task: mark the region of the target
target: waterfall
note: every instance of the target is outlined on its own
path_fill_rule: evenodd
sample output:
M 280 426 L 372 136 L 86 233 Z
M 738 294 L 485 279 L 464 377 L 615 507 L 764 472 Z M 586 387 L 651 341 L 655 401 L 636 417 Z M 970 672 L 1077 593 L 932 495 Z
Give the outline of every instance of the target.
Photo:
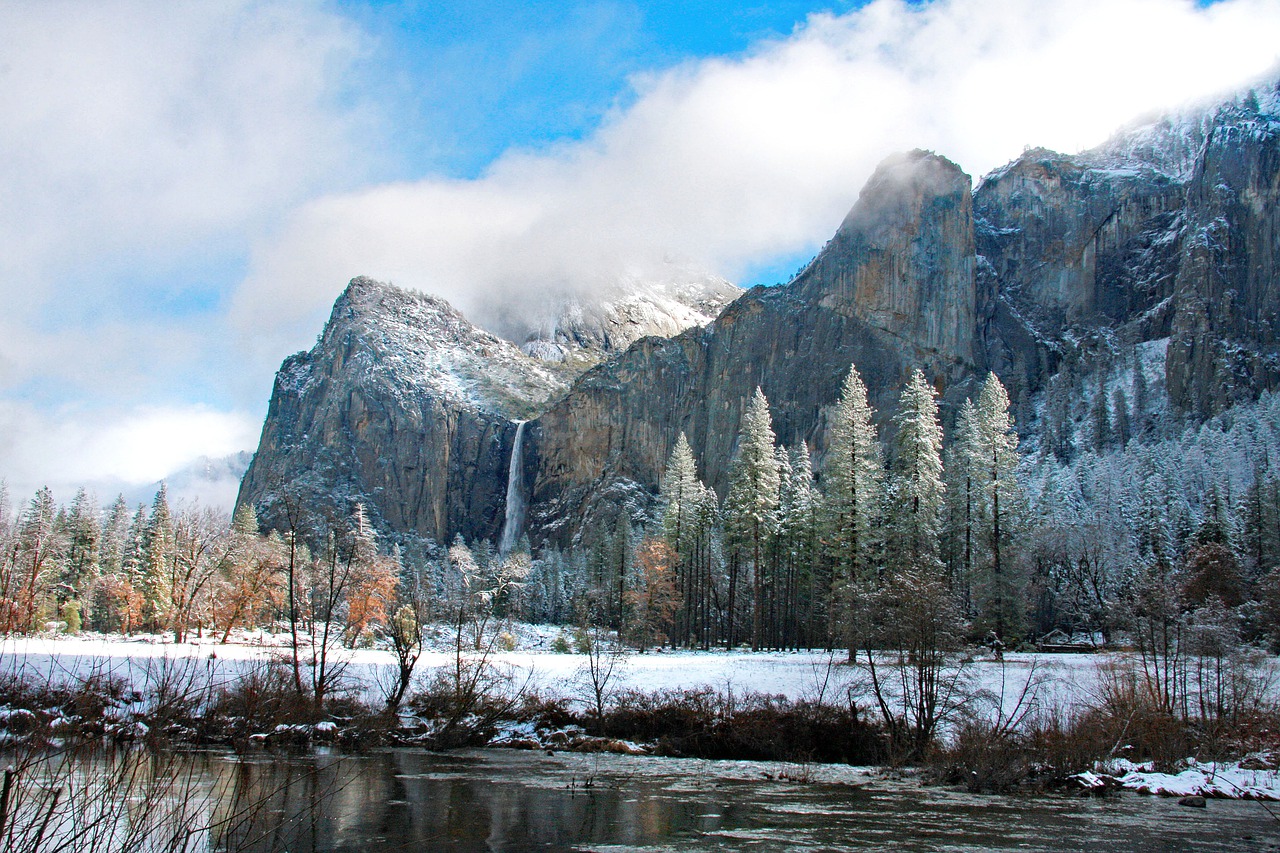
M 527 421 L 518 421 L 512 447 L 506 495 L 505 519 L 499 542 L 499 553 L 504 554 L 509 553 L 517 543 L 524 524 L 525 506 L 522 471 L 523 467 L 523 435 Z

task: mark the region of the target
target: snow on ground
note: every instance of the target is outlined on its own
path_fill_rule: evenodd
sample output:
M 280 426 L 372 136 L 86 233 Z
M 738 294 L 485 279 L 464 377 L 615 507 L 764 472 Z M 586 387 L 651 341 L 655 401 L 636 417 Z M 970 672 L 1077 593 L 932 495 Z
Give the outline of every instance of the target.
M 178 643 L 160 636 L 63 636 L 11 637 L 0 640 L 0 676 L 17 675 L 58 683 L 74 682 L 103 675 L 130 684 L 146 705 L 162 688 L 202 690 L 231 682 L 267 661 L 288 655 L 289 635 L 252 632 L 223 645 L 216 636 Z M 844 655 L 813 652 L 690 651 L 669 649 L 627 654 L 619 659 L 612 690 L 661 691 L 706 688 L 741 697 L 750 693 L 843 703 L 850 694 L 866 705 L 870 699 L 861 669 L 844 664 Z M 1093 701 L 1108 669 L 1125 660 L 1123 655 L 1009 653 L 1003 662 L 976 658 L 961 668 L 969 691 L 985 691 L 992 709 L 999 705 L 1006 715 L 1014 713 L 1025 691 L 1041 708 L 1066 710 Z M 1117 760 L 1098 767 L 1098 774 L 1079 774 L 1082 786 L 1115 786 L 1151 794 L 1280 800 L 1280 773 L 1267 756 L 1226 764 L 1207 764 L 1188 759 L 1180 773 L 1156 773 L 1151 766 Z M 557 653 L 550 650 L 563 629 L 549 626 L 517 626 L 512 630 L 518 650 L 493 653 L 491 661 L 515 683 L 549 696 L 585 702 L 589 683 L 584 674 L 586 655 Z M 394 672 L 393 653 L 380 649 L 358 649 L 336 652 L 348 683 L 368 701 L 378 703 Z M 416 677 L 422 681 L 454 660 L 445 635 L 439 634 L 419 660 Z
M 195 683 L 227 683 L 270 658 L 288 655 L 289 635 L 252 632 L 224 645 L 211 636 L 179 644 L 161 636 L 59 636 L 13 637 L 0 640 L 0 674 L 16 673 L 58 683 L 104 674 L 128 683 L 144 694 L 161 679 L 180 676 Z M 739 696 L 751 693 L 844 703 L 851 690 L 855 697 L 867 695 L 860 669 L 844 665 L 844 653 L 652 650 L 644 654 L 629 652 L 618 661 L 611 690 L 661 691 L 706 688 Z M 963 667 L 970 689 L 987 690 L 1009 713 L 1015 708 L 1029 677 L 1034 683 L 1033 691 L 1042 705 L 1065 707 L 1093 695 L 1107 656 L 1007 654 L 1003 663 L 977 659 Z M 518 650 L 494 652 L 491 661 L 514 680 L 549 697 L 583 699 L 585 655 L 549 651 L 562 629 L 549 626 L 519 626 L 514 633 Z M 392 652 L 379 649 L 344 650 L 334 653 L 350 683 L 373 702 L 395 666 Z M 416 676 L 420 679 L 451 663 L 454 655 L 444 637 L 439 635 L 418 662 Z
M 1097 773 L 1081 773 L 1074 777 L 1082 787 L 1090 789 L 1118 787 L 1144 794 L 1179 797 L 1197 797 L 1280 801 L 1280 772 L 1271 756 L 1254 754 L 1236 762 L 1199 762 L 1191 757 L 1182 761 L 1183 769 L 1176 773 L 1156 772 L 1151 764 L 1137 764 L 1125 759 L 1115 759 L 1100 763 Z

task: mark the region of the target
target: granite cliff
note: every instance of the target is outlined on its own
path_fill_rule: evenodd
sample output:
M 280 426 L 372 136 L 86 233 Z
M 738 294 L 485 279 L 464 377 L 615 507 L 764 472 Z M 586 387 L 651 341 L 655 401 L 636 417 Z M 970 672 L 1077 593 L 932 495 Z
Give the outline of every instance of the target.
M 703 477 L 723 493 L 742 411 L 757 385 L 769 396 L 780 443 L 807 442 L 819 457 L 825 448 L 825 417 L 849 364 L 858 364 L 883 423 L 909 370 L 920 366 L 941 392 L 945 410 L 961 401 L 989 368 L 1009 385 L 1028 446 L 1036 447 L 1047 422 L 1045 394 L 1069 395 L 1057 418 L 1080 418 L 1092 388 L 1116 388 L 1134 380 L 1116 366 L 1140 350 L 1155 381 L 1151 396 L 1170 418 L 1196 420 L 1280 383 L 1277 327 L 1280 322 L 1280 96 L 1274 83 L 1211 106 L 1134 124 L 1097 149 L 1070 156 L 1034 148 L 972 187 L 970 178 L 943 156 L 918 151 L 892 157 L 877 169 L 831 241 L 788 285 L 748 290 L 706 323 L 732 291 L 717 287 L 708 302 L 681 297 L 689 312 L 670 327 L 651 322 L 669 293 L 562 308 L 561 318 L 519 348 L 471 326 L 443 303 L 357 279 L 339 301 L 316 349 L 287 359 L 279 374 L 260 448 L 241 488 L 240 501 L 252 501 L 270 522 L 286 487 L 333 511 L 357 498 L 371 503 L 384 530 L 436 537 L 494 537 L 501 528 L 509 485 L 528 498 L 528 531 L 534 539 L 568 544 L 589 520 L 623 505 L 642 512 L 678 433 L 684 430 L 701 461 Z M 517 419 L 527 419 L 520 467 L 509 471 Z

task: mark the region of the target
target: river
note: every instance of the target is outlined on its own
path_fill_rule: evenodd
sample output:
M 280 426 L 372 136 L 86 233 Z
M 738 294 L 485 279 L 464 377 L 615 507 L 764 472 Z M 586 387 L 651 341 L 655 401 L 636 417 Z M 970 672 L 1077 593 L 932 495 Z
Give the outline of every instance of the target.
M 1212 800 L 1206 809 L 1185 808 L 1170 799 L 1121 794 L 1102 798 L 977 796 L 849 768 L 476 749 L 442 755 L 397 748 L 359 756 L 316 755 L 294 760 L 211 758 L 205 772 L 222 780 L 223 797 L 232 789 L 258 797 L 267 807 L 238 829 L 233 849 L 359 853 L 378 851 L 666 851 L 891 849 L 898 851 L 1043 850 L 1218 851 L 1264 850 L 1280 848 L 1280 827 L 1268 806 L 1257 802 Z

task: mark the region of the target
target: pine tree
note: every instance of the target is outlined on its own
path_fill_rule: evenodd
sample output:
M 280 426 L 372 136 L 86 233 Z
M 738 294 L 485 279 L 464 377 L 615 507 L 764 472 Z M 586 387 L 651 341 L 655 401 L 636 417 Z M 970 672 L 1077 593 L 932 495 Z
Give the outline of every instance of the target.
M 660 500 L 663 537 L 672 552 L 672 579 L 680 595 L 681 605 L 676 615 L 673 640 L 687 645 L 690 638 L 690 613 L 693 607 L 694 589 L 691 552 L 694 548 L 695 532 L 694 519 L 696 504 L 703 487 L 697 476 L 695 459 L 685 435 L 681 432 L 671 453 L 660 484 Z
M 730 483 L 725 508 L 727 531 L 740 556 L 750 553 L 753 571 L 753 618 L 752 641 L 753 649 L 759 649 L 763 641 L 764 574 L 762 561 L 769 539 L 776 529 L 780 482 L 774 454 L 775 439 L 767 399 L 758 387 L 744 415 L 737 443 L 738 449 L 730 475 Z M 732 609 L 735 602 L 730 601 L 732 623 Z
M 1129 404 L 1122 388 L 1117 385 L 1112 394 L 1112 432 L 1115 440 L 1122 448 L 1128 444 L 1132 436 L 1131 421 L 1129 413 Z
M 978 528 L 980 521 L 975 473 L 981 467 L 982 453 L 980 446 L 977 410 L 972 400 L 966 398 L 959 411 L 952 440 L 946 450 L 947 506 L 946 556 L 951 575 L 952 585 L 966 613 L 971 615 L 972 591 L 976 561 L 980 548 Z
M 696 502 L 694 522 L 693 552 L 696 556 L 695 587 L 695 633 L 704 649 L 728 635 L 722 629 L 726 621 L 723 615 L 714 609 L 714 604 L 722 599 L 723 581 L 722 573 L 723 567 L 718 534 L 721 523 L 720 501 L 714 489 L 703 486 Z
M 940 518 L 945 492 L 941 456 L 942 434 L 935 395 L 921 371 L 915 370 L 900 397 L 886 510 L 888 533 L 887 554 L 888 571 L 876 583 L 866 601 L 859 603 L 855 616 L 858 644 L 863 651 L 875 702 L 891 735 L 894 749 L 917 753 L 927 748 L 942 717 L 958 676 L 951 655 L 958 643 L 958 620 L 951 591 L 947 588 L 939 557 Z M 892 651 L 885 661 L 877 660 L 877 650 Z
M 1112 444 L 1114 436 L 1108 397 L 1104 388 L 1099 388 L 1094 397 L 1091 412 L 1091 417 L 1093 448 L 1100 453 Z
M 849 613 L 860 586 L 868 582 L 873 571 L 872 557 L 876 543 L 877 520 L 883 501 L 883 468 L 881 447 L 873 421 L 873 411 L 868 402 L 866 388 L 855 366 L 851 365 L 830 422 L 830 443 L 824 466 L 823 483 L 823 507 L 827 530 L 826 538 L 834 567 L 834 594 L 841 613 Z M 835 631 L 839 635 L 847 634 L 848 624 Z
M 114 575 L 120 573 L 129 528 L 130 512 L 123 495 L 119 495 L 108 510 L 101 530 L 99 554 L 100 570 L 103 575 Z
M 120 628 L 125 634 L 144 628 L 145 611 L 145 594 L 147 555 L 147 537 L 148 519 L 145 507 L 140 504 L 133 515 L 126 534 L 124 548 L 121 559 L 121 584 L 115 596 L 120 603 Z
M 170 616 L 173 580 L 174 532 L 173 517 L 167 499 L 167 485 L 162 483 L 154 498 L 143 536 L 143 547 L 141 573 L 141 582 L 138 589 L 142 596 L 142 618 L 144 626 L 150 630 L 158 630 L 167 626 Z
M 1280 560 L 1280 480 L 1274 472 L 1270 471 L 1263 461 L 1255 465 L 1253 479 L 1243 498 L 1239 511 L 1242 549 L 1251 580 L 1256 580 L 1276 568 Z
M 913 373 L 899 400 L 899 410 L 894 419 L 895 431 L 891 485 L 888 496 L 888 556 L 891 568 L 935 575 L 940 571 L 939 546 L 940 520 L 945 488 L 941 455 L 942 436 L 935 393 L 919 369 Z
M 100 559 L 101 531 L 99 525 L 97 502 L 81 487 L 77 492 L 67 518 L 67 551 L 58 595 L 59 603 L 85 600 L 100 571 Z
M 824 573 L 820 578 L 817 571 L 819 560 L 821 498 L 815 485 L 811 460 L 807 445 L 802 442 L 789 452 L 788 468 L 790 475 L 783 491 L 779 536 L 783 556 L 788 606 L 786 613 L 786 639 L 789 646 L 813 648 L 820 635 L 815 629 L 815 607 L 822 613 L 826 611 L 820 607 L 830 588 L 829 577 Z
M 1016 474 L 1020 462 L 1017 437 L 1009 411 L 1009 399 L 1003 386 L 994 373 L 989 373 L 981 391 L 975 412 L 976 446 L 971 461 L 974 466 L 972 476 L 980 502 L 979 514 L 983 522 L 985 551 L 979 588 L 979 609 L 984 620 L 1001 640 L 1021 626 L 1021 610 L 1018 599 L 1022 584 L 1017 569 L 1018 563 L 1012 550 L 1020 520 L 1023 498 Z
M 701 486 L 697 476 L 697 464 L 685 434 L 681 432 L 671 453 L 660 484 L 660 504 L 662 508 L 662 521 L 663 533 L 669 545 L 679 553 L 689 522 L 693 502 Z
M 1149 393 L 1145 370 L 1138 352 L 1135 347 L 1134 356 L 1134 374 L 1132 390 L 1133 396 L 1133 415 L 1131 421 L 1131 432 L 1133 436 L 1142 437 L 1146 434 L 1149 426 L 1149 421 L 1147 413 Z

